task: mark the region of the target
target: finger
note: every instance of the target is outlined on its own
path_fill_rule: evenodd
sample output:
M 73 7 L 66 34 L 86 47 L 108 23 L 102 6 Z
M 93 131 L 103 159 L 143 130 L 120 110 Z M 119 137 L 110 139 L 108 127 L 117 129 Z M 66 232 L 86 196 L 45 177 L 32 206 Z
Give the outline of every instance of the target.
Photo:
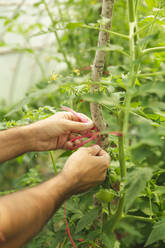
M 101 149 L 98 154 L 98 156 L 104 156 L 109 157 L 109 155 L 105 150 Z
M 96 145 L 92 146 L 88 148 L 87 148 L 89 153 L 94 156 L 98 155 L 101 149 L 100 146 Z
M 59 148 L 63 148 L 64 144 L 67 142 L 68 138 L 68 136 L 66 135 L 61 135 L 61 137 L 60 135 L 58 139 L 58 143 L 57 147 Z
M 77 113 L 77 117 L 78 115 L 81 121 L 82 122 L 86 123 L 87 122 L 91 122 L 92 120 L 87 116 L 86 115 L 81 113 Z
M 108 153 L 104 151 L 103 153 L 101 150 L 102 155 L 100 157 L 99 153 L 98 156 L 96 158 L 99 163 L 103 165 L 106 165 L 106 168 L 108 168 L 110 163 L 110 157 Z
M 73 111 L 74 112 L 60 112 L 57 114 L 62 115 L 63 115 L 63 117 L 69 120 L 81 122 L 91 122 L 91 119 L 84 114 Z
M 73 121 L 66 120 L 66 124 L 69 131 L 75 132 L 78 133 L 82 131 L 86 131 L 90 130 L 93 126 L 94 125 L 92 121 L 85 123 L 84 123 Z
M 74 141 L 75 146 L 77 146 L 81 144 L 81 141 L 78 139 Z
M 74 146 L 74 144 L 72 142 L 68 141 L 64 144 L 63 149 L 66 150 L 72 150 Z
M 79 117 L 78 117 L 72 113 L 70 112 L 59 112 L 54 115 L 48 118 L 52 118 L 57 117 L 61 119 L 62 118 L 63 119 L 70 120 L 78 122 L 80 121 Z

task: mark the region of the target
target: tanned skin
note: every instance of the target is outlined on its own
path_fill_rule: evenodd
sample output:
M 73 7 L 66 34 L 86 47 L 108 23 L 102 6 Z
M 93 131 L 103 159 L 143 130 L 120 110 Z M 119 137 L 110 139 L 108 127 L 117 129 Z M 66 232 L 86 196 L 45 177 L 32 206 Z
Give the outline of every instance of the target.
M 32 187 L 6 196 L 0 197 L 0 248 L 19 248 L 39 232 L 64 201 L 73 195 L 79 193 L 84 192 L 101 182 L 105 179 L 108 166 L 110 162 L 109 155 L 97 145 L 87 148 L 81 148 L 70 156 L 61 172 L 55 177 L 35 187 Z M 59 149 L 71 149 L 75 144 L 70 143 L 69 140 L 77 133 L 81 133 L 86 132 L 92 128 L 93 124 L 91 120 L 87 123 L 81 123 L 72 113 L 64 112 L 59 112 L 53 116 L 24 127 L 14 128 L 0 132 L 0 161 L 1 163 L 24 153 L 34 151 L 43 151 Z

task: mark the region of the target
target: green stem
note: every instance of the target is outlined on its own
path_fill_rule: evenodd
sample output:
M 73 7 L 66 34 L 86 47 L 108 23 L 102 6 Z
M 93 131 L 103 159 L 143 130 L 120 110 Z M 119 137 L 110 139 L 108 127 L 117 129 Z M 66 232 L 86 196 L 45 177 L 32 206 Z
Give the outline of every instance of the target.
M 126 35 L 116 32 L 112 31 L 102 28 L 92 26 L 84 24 L 80 27 L 86 28 L 93 29 L 106 32 L 120 37 L 125 39 L 129 39 L 129 37 L 130 36 Z
M 128 0 L 129 16 L 129 36 L 130 54 L 130 71 L 128 83 L 126 96 L 125 99 L 125 111 L 124 120 L 123 129 L 125 140 L 126 147 L 128 147 L 128 125 L 130 108 L 131 100 L 131 93 L 130 89 L 134 86 L 136 78 L 135 76 L 135 37 L 134 35 L 136 23 L 135 22 L 135 13 L 134 0 Z M 138 68 L 138 67 L 136 68 L 137 70 Z
M 56 165 L 54 158 L 53 152 L 51 151 L 49 151 L 49 152 L 51 159 L 54 171 L 55 175 L 59 174 L 58 173 Z
M 130 53 L 131 64 L 130 71 L 129 79 L 127 88 L 127 92 L 125 100 L 125 110 L 123 114 L 123 110 L 119 115 L 119 120 L 120 130 L 123 131 L 123 136 L 119 136 L 119 156 L 120 170 L 121 178 L 123 181 L 126 177 L 126 166 L 125 161 L 124 146 L 125 140 L 128 141 L 128 134 L 127 136 L 128 130 L 128 124 L 130 108 L 131 98 L 130 87 L 131 89 L 134 85 L 135 81 L 135 52 L 135 39 L 134 35 L 135 27 L 135 13 L 134 0 L 128 0 L 129 18 L 129 29 L 130 27 L 129 33 Z M 111 231 L 114 231 L 115 227 L 122 217 L 123 213 L 125 198 L 125 193 L 124 193 L 119 200 L 118 205 L 116 212 L 112 218 L 111 229 Z M 128 145 L 127 143 L 129 142 L 126 142 L 127 146 Z
M 134 0 L 128 0 L 128 4 L 129 16 L 129 22 L 134 22 L 135 20 L 135 7 Z
M 123 210 L 124 206 L 125 196 L 124 196 L 120 198 L 116 212 L 113 216 L 111 220 L 110 229 L 111 233 L 112 232 L 114 231 L 116 226 L 121 219 L 123 214 Z
M 137 74 L 136 77 L 140 78 L 138 77 L 143 77 L 141 78 L 145 77 L 143 78 L 150 76 L 152 77 L 157 76 L 164 76 L 165 75 L 165 71 L 161 71 L 163 72 L 148 73 L 142 74 Z
M 88 24 L 83 24 L 78 27 L 92 29 L 100 31 L 103 31 L 117 36 L 128 40 L 129 38 L 129 36 L 124 34 L 119 33 L 114 31 L 111 31 L 106 29 L 93 26 L 87 25 Z M 64 30 L 64 28 L 55 29 L 49 28 L 50 33 L 51 32 L 54 32 L 56 30 Z M 40 33 L 40 34 L 44 34 L 49 32 L 42 32 L 44 33 Z
M 163 47 L 156 47 L 150 48 L 143 50 L 142 54 L 143 52 L 143 55 L 150 53 L 159 52 L 164 52 L 165 50 L 165 46 L 161 46 Z
M 123 219 L 128 219 L 140 221 L 147 222 L 151 222 L 149 223 L 153 222 L 153 219 L 148 218 L 139 216 L 127 215 L 122 218 Z
M 135 36 L 141 32 L 143 31 L 154 23 L 155 23 L 155 20 L 153 20 L 153 21 L 147 24 L 141 28 L 140 28 L 134 33 L 134 37 Z
M 148 183 L 147 191 L 149 200 L 150 212 L 150 218 L 151 220 L 153 215 L 152 204 L 151 195 L 152 193 L 150 188 L 150 184 Z
M 119 149 L 119 157 L 120 169 L 120 173 L 122 181 L 125 180 L 126 176 L 126 166 L 125 161 L 124 144 L 124 136 L 120 136 L 118 139 Z M 118 205 L 116 212 L 112 217 L 111 230 L 113 232 L 118 222 L 119 222 L 123 215 L 124 204 L 125 198 L 125 194 L 123 194 L 119 200 Z M 119 127 L 120 125 L 120 131 L 124 130 L 123 129 L 123 115 L 124 115 L 123 111 L 121 111 L 118 117 Z
M 57 41 L 59 48 L 62 54 L 66 64 L 67 64 L 68 68 L 68 69 L 72 69 L 72 66 L 70 62 L 68 61 L 67 56 L 61 44 L 61 42 L 57 32 L 56 29 L 53 29 L 53 32 Z M 51 12 L 49 8 L 47 2 L 46 4 L 46 0 L 44 0 L 44 5 L 50 19 L 52 23 L 52 26 L 55 27 L 56 23 L 56 21 L 55 21 Z
M 126 176 L 126 167 L 125 160 L 124 145 L 124 135 L 120 136 L 119 136 L 118 140 L 119 148 L 119 157 L 120 169 L 121 179 L 124 179 Z M 123 129 L 123 114 L 124 114 L 122 110 L 119 115 L 119 120 L 118 118 L 120 129 L 121 133 Z

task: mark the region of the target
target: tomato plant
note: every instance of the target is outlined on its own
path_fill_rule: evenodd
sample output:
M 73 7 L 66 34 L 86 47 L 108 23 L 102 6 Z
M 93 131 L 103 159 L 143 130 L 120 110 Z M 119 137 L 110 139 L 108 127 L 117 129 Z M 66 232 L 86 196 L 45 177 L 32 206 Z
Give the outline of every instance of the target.
M 27 15 L 26 9 L 11 18 L 1 16 L 4 32 L 21 36 L 27 43 L 29 47 L 20 47 L 16 44 L 12 45 L 12 53 L 31 54 L 42 75 L 41 81 L 37 82 L 17 104 L 9 105 L 1 101 L 0 110 L 0 130 L 30 123 L 47 117 L 61 110 L 62 106 L 67 106 L 77 112 L 85 113 L 95 121 L 97 135 L 101 135 L 99 142 L 111 155 L 111 161 L 105 182 L 85 193 L 71 198 L 66 203 L 66 213 L 71 235 L 76 247 L 133 248 L 147 247 L 152 248 L 163 248 L 165 244 L 165 181 L 165 107 L 164 103 L 165 97 L 165 67 L 164 18 L 165 8 L 164 1 L 156 0 L 100 1 L 92 0 L 49 1 L 37 1 L 31 6 L 35 15 L 39 14 L 49 19 L 48 25 L 41 21 L 25 27 L 25 23 L 21 23 L 21 16 Z M 2 195 L 15 191 L 21 188 L 34 185 L 53 176 L 61 170 L 67 158 L 73 151 L 54 151 L 48 152 L 26 154 L 16 159 L 5 163 L 0 166 L 0 189 Z M 27 244 L 25 248 L 56 247 L 72 247 L 69 238 L 66 233 L 66 226 L 63 205 L 45 227 L 40 234 Z M 32 46 L 32 38 L 49 34 L 54 43 L 50 45 L 49 60 L 65 66 L 57 72 L 55 67 L 52 73 L 48 73 L 43 65 L 45 61 L 38 50 Z M 103 11 L 105 2 L 111 3 L 110 18 L 103 15 L 108 11 Z M 11 45 L 2 40 L 0 45 L 7 48 Z M 99 40 L 102 35 L 108 37 L 103 44 Z M 88 138 L 94 142 L 98 141 L 90 134 Z M 94 119 L 94 115 L 101 118 L 99 123 Z

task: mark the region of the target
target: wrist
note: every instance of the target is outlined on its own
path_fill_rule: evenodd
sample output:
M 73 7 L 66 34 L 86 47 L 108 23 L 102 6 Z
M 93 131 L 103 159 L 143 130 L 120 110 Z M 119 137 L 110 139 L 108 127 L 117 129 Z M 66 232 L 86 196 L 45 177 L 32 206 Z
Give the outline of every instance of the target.
M 25 145 L 25 146 L 26 151 L 24 152 L 29 152 L 36 151 L 37 143 L 36 133 L 33 127 L 31 126 L 33 125 L 26 125 L 28 126 L 24 126 L 20 128 L 21 136 Z
M 51 179 L 47 181 L 42 184 L 38 185 L 34 190 L 35 198 L 42 201 L 42 199 L 51 207 L 53 211 L 57 210 L 65 200 L 69 199 L 74 193 L 75 186 L 68 178 L 63 172 L 62 172 L 58 174 L 58 175 Z
M 65 200 L 67 199 L 76 193 L 78 183 L 78 179 L 77 178 L 70 175 L 68 174 L 70 173 L 66 173 L 68 172 L 63 170 L 59 175 L 58 175 L 63 185 L 62 190 L 63 188 L 63 192 L 66 198 Z

